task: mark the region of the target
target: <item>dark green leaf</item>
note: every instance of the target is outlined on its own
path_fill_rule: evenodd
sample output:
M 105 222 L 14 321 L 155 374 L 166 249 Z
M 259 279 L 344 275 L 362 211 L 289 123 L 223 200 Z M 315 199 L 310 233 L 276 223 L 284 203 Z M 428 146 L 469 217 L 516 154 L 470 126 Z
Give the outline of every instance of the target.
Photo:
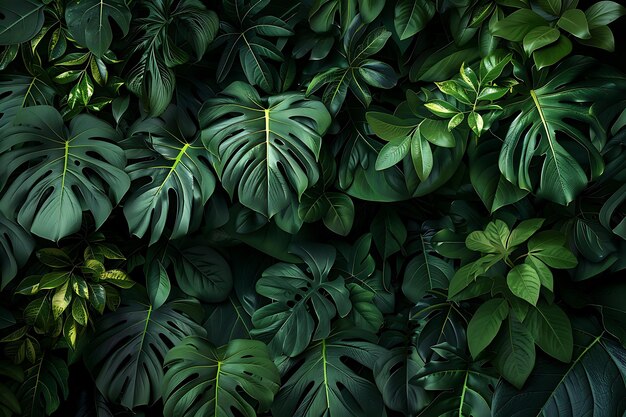
M 128 408 L 151 404 L 161 398 L 163 374 L 163 359 L 171 347 L 176 345 L 186 336 L 205 334 L 205 330 L 192 319 L 198 320 L 202 315 L 200 305 L 191 299 L 169 301 L 156 310 L 150 305 L 146 295 L 138 291 L 125 293 L 125 297 L 116 312 L 103 316 L 96 324 L 96 334 L 85 354 L 85 362 L 94 377 L 97 387 L 109 401 L 119 403 Z
M 123 152 L 115 143 L 117 132 L 104 122 L 90 115 L 81 115 L 72 119 L 69 129 L 65 127 L 61 115 L 53 108 L 46 105 L 23 109 L 16 117 L 15 126 L 9 129 L 0 147 L 0 177 L 4 178 L 4 194 L 0 202 L 0 209 L 7 215 L 16 215 L 19 223 L 36 235 L 55 241 L 79 230 L 84 211 L 90 211 L 94 217 L 97 227 L 101 226 L 108 217 L 114 205 L 118 203 L 131 184 L 124 170 L 125 158 Z M 6 179 L 23 165 L 10 164 L 6 161 L 20 161 L 34 161 L 10 183 L 6 185 Z M 90 195 L 88 199 L 81 196 Z
M 301 94 L 293 93 L 268 98 L 265 105 L 253 87 L 237 81 L 222 92 L 223 98 L 209 100 L 201 110 L 199 118 L 203 127 L 202 138 L 206 146 L 216 159 L 215 165 L 223 186 L 233 196 L 236 190 L 242 204 L 266 216 L 271 217 L 288 206 L 294 193 L 300 197 L 308 187 L 316 182 L 319 176 L 317 162 L 322 136 L 330 125 L 330 115 L 321 102 L 305 99 Z M 293 152 L 294 157 L 286 156 L 287 151 Z
M 129 8 L 124 0 L 71 0 L 65 10 L 65 19 L 68 24 L 68 28 L 73 38 L 80 44 L 87 47 L 93 52 L 96 57 L 102 57 L 108 50 L 113 40 L 113 33 L 110 21 L 114 21 L 124 36 L 128 33 L 131 21 L 131 14 Z
M 270 408 L 280 383 L 278 370 L 271 360 L 266 346 L 259 341 L 247 340 L 233 340 L 225 346 L 217 348 L 204 338 L 198 337 L 188 337 L 168 352 L 164 364 L 167 370 L 163 380 L 164 416 L 191 417 L 200 414 L 213 417 L 241 415 L 247 417 L 256 417 L 256 410 L 261 412 Z M 198 400 L 189 403 L 190 396 Z M 237 409 L 237 415 L 232 412 Z M 252 403 L 249 398 L 255 399 Z
M 18 1 L 8 0 L 2 0 L 0 3 L 0 9 L 2 12 L 0 16 L 0 45 L 11 45 L 26 42 L 35 37 L 41 29 L 44 23 L 44 5 L 41 1 L 35 0 L 22 0 Z

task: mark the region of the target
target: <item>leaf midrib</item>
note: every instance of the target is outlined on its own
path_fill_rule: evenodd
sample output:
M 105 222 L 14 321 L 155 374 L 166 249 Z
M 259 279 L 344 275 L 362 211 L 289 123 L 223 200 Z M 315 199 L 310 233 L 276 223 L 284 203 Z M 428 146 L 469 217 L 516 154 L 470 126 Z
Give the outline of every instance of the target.
M 564 181 L 565 179 L 562 175 L 559 165 L 558 159 L 554 147 L 554 143 L 555 139 L 551 136 L 548 122 L 543 111 L 543 109 L 535 90 L 530 90 L 529 92 L 532 98 L 539 115 L 546 135 L 546 139 L 548 142 L 554 163 L 558 178 L 560 186 L 563 191 L 567 188 Z

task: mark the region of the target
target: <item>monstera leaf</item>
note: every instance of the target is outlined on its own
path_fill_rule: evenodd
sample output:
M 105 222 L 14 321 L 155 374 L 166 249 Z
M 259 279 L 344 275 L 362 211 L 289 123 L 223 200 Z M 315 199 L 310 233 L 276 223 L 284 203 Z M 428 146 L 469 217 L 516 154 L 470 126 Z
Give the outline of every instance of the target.
M 372 301 L 382 313 L 389 313 L 393 312 L 395 303 L 394 293 L 385 288 L 383 284 L 383 275 L 381 271 L 376 270 L 376 263 L 373 257 L 370 253 L 372 245 L 372 235 L 368 233 L 359 238 L 352 246 L 346 244 L 342 242 L 336 244 L 339 255 L 333 269 L 338 272 L 344 277 L 347 285 L 353 284 L 373 295 Z
M 0 0 L 0 7 L 1 12 L 0 17 L 0 45 L 9 45 L 22 43 L 28 41 L 36 36 L 41 29 L 44 23 L 44 3 L 40 0 L 22 0 L 18 1 L 6 0 Z
M 0 130 L 10 126 L 15 116 L 21 108 L 41 104 L 52 104 L 54 94 L 54 90 L 39 78 L 20 75 L 0 75 L 0 94 L 3 98 L 0 102 Z
M 265 37 L 288 37 L 293 35 L 290 25 L 275 16 L 257 16 L 268 5 L 269 1 L 231 0 L 224 0 L 225 14 L 229 19 L 220 23 L 222 33 L 216 38 L 214 47 L 222 49 L 223 51 L 219 61 L 216 75 L 218 82 L 224 81 L 233 68 L 234 61 L 238 57 L 243 71 L 248 82 L 252 85 L 257 85 L 264 91 L 270 93 L 276 91 L 280 83 L 280 74 L 268 61 L 283 62 L 285 58 L 274 42 L 270 41 Z
M 375 344 L 376 337 L 372 334 L 356 328 L 336 329 L 329 337 L 311 344 L 301 356 L 291 359 L 286 359 L 278 364 L 282 375 L 288 375 L 275 399 L 272 411 L 273 417 L 340 417 L 347 416 L 380 417 L 384 409 L 380 393 L 374 384 L 362 375 L 364 368 L 371 370 L 377 360 L 385 354 L 385 349 Z
M 90 115 L 79 115 L 71 120 L 69 128 L 65 127 L 61 114 L 51 106 L 37 106 L 24 109 L 14 118 L 13 126 L 5 131 L 5 136 L 0 144 L 0 187 L 4 190 L 0 202 L 0 209 L 7 217 L 16 218 L 22 226 L 39 236 L 56 241 L 79 230 L 83 216 L 83 211 L 90 211 L 95 220 L 96 227 L 100 227 L 108 217 L 114 205 L 118 203 L 129 187 L 131 181 L 123 170 L 126 160 L 123 151 L 115 142 L 118 135 L 108 124 Z
M 126 292 L 119 308 L 114 312 L 104 316 L 96 323 L 96 334 L 86 352 L 85 362 L 94 377 L 96 385 L 107 399 L 131 409 L 137 406 L 151 404 L 161 398 L 163 374 L 163 359 L 171 347 L 176 345 L 187 336 L 206 334 L 204 330 L 197 322 L 202 318 L 202 311 L 198 302 L 192 299 L 170 300 L 155 310 L 150 304 L 144 291 L 134 290 Z
M 328 337 L 331 327 L 331 321 L 338 313 L 340 317 L 344 317 L 352 310 L 348 291 L 345 286 L 343 277 L 329 279 L 329 273 L 335 259 L 335 249 L 329 246 L 322 245 L 318 246 L 296 247 L 291 251 L 302 259 L 310 269 L 312 277 L 295 264 L 279 263 L 265 270 L 256 285 L 256 289 L 259 294 L 276 301 L 255 311 L 252 322 L 256 328 L 252 334 L 267 340 L 272 351 L 294 357 L 304 351 L 311 340 L 318 340 Z M 313 311 L 317 318 L 317 324 L 313 317 Z
M 126 169 L 133 183 L 137 184 L 124 203 L 124 213 L 132 233 L 142 238 L 150 229 L 150 244 L 156 243 L 163 234 L 169 214 L 173 212 L 175 216 L 172 225 L 171 239 L 176 239 L 184 236 L 190 232 L 193 225 L 198 223 L 202 215 L 204 206 L 215 189 L 215 178 L 210 168 L 206 151 L 197 138 L 195 127 L 188 125 L 181 126 L 176 120 L 176 109 L 172 107 L 160 118 L 148 119 L 137 123 L 129 133 L 133 135 L 126 146 L 126 156 L 130 162 Z
M 0 217 L 0 286 L 0 290 L 4 288 L 16 275 L 18 271 L 27 261 L 34 248 L 34 241 L 28 233 L 17 224 L 1 216 Z
M 425 364 L 414 345 L 415 333 L 413 325 L 406 315 L 396 315 L 387 317 L 386 324 L 386 329 L 380 337 L 380 342 L 390 349 L 388 353 L 379 358 L 373 369 L 377 386 L 381 393 L 386 406 L 405 415 L 416 415 L 430 400 L 430 394 L 417 384 L 413 378 Z
M 518 100 L 506 107 L 507 114 L 515 116 L 510 125 L 503 144 L 499 159 L 500 170 L 508 180 L 523 190 L 535 191 L 535 182 L 539 180 L 538 195 L 563 205 L 570 203 L 590 181 L 603 173 L 604 164 L 598 149 L 604 145 L 606 134 L 595 115 L 590 112 L 589 105 L 600 99 L 607 102 L 621 98 L 626 88 L 624 78 L 593 76 L 592 68 L 597 64 L 592 58 L 574 57 L 562 63 L 540 87 L 530 90 Z M 543 156 L 540 178 L 534 178 L 533 161 Z M 589 80 L 580 80 L 584 75 L 592 74 Z
M 17 394 L 21 404 L 23 416 L 42 417 L 52 414 L 60 405 L 62 401 L 66 400 L 69 393 L 68 379 L 69 375 L 69 371 L 67 365 L 63 360 L 51 355 L 44 355 L 25 371 L 25 377 L 23 383 L 20 387 Z
M 278 370 L 270 358 L 267 347 L 260 341 L 234 339 L 225 346 L 217 348 L 204 338 L 198 337 L 188 337 L 168 352 L 165 360 L 166 372 L 164 379 L 164 417 L 194 417 L 198 416 L 217 417 L 233 417 L 237 416 L 256 417 L 256 411 L 266 411 L 271 405 L 280 383 Z
M 414 377 L 417 384 L 427 390 L 444 391 L 419 414 L 423 417 L 458 416 L 491 417 L 490 409 L 492 394 L 490 387 L 497 383 L 497 379 L 484 365 L 484 361 L 472 362 L 459 350 L 444 342 L 431 348 L 443 359 L 430 361 Z
M 289 206 L 294 190 L 299 198 L 309 186 L 315 184 L 319 176 L 318 159 L 322 136 L 330 126 L 330 115 L 321 102 L 309 100 L 299 93 L 290 93 L 262 99 L 254 88 L 242 82 L 235 82 L 224 90 L 221 98 L 208 100 L 202 108 L 199 115 L 202 130 L 202 139 L 205 145 L 215 157 L 214 165 L 225 189 L 232 197 L 236 191 L 242 204 L 268 217 L 273 216 Z
M 497 386 L 493 401 L 493 417 L 522 417 L 531 416 L 546 417 L 556 415 L 570 417 L 582 415 L 604 417 L 621 415 L 626 408 L 626 350 L 605 335 L 591 329 L 578 328 L 575 332 L 576 336 L 576 354 L 572 363 L 564 364 L 539 358 L 534 371 L 526 383 L 523 390 L 519 391 L 509 384 L 502 382 Z
M 124 36 L 128 33 L 131 20 L 131 14 L 129 8 L 124 0 L 71 0 L 65 10 L 65 19 L 68 24 L 68 28 L 73 38 L 80 44 L 85 46 L 96 56 L 100 58 L 106 53 L 110 46 L 113 39 L 113 33 L 111 25 L 111 20 L 113 20 L 121 30 Z

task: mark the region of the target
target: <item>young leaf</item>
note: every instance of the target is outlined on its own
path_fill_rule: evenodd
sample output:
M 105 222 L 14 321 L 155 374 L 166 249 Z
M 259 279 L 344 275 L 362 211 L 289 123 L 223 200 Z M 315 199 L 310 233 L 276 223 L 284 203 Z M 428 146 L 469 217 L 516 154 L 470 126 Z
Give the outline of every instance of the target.
M 507 275 L 507 284 L 512 293 L 533 305 L 537 304 L 539 297 L 541 282 L 536 270 L 528 264 L 520 264 L 511 269 Z

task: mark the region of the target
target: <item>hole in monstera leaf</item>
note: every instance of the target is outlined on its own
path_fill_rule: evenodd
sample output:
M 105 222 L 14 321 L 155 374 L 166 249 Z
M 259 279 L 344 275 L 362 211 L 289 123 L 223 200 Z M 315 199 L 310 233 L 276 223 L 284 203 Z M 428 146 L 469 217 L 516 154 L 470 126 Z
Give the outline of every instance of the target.
M 150 352 L 151 351 L 157 359 L 158 361 L 158 363 L 163 364 L 164 360 L 164 356 L 158 346 L 155 345 L 151 343 L 149 345 Z
M 303 355 L 297 356 L 299 357 L 289 359 L 289 367 L 286 371 L 282 369 L 281 380 L 283 381 L 287 381 L 302 367 L 306 360 Z M 310 389 L 310 385 L 305 391 L 305 392 Z
M 200 377 L 199 373 L 195 372 L 188 375 L 183 379 L 172 389 L 170 389 L 170 392 L 176 392 L 183 388 L 186 385 L 192 382 L 198 378 Z M 202 396 L 196 396 L 195 402 L 196 400 L 196 402 L 200 400 Z
M 89 157 L 95 159 L 102 162 L 107 162 L 107 160 L 99 153 L 95 151 L 89 150 L 84 153 Z
M 295 161 L 298 166 L 303 172 L 308 173 L 309 170 L 307 168 L 300 157 L 291 149 L 286 150 L 291 157 L 293 161 Z
M 182 204 L 177 193 L 175 189 L 171 188 L 167 192 L 167 201 L 169 201 L 169 205 L 167 208 L 167 212 L 165 226 L 165 230 L 173 230 L 180 216 L 178 215 L 179 207 Z
M 404 362 L 402 361 L 400 361 L 392 366 L 389 371 L 389 374 L 393 375 L 394 373 L 398 371 L 404 366 Z M 408 350 L 406 355 L 410 355 L 412 351 Z
M 167 348 L 167 350 L 168 350 L 174 347 L 175 344 L 168 338 L 163 334 L 161 333 L 160 332 L 158 336 L 159 338 Z
M 244 397 L 245 401 L 250 404 L 256 404 L 256 401 L 248 395 L 238 386 L 234 389 L 243 397 Z M 245 417 L 247 416 L 233 406 L 231 406 L 230 409 L 230 413 L 231 413 L 233 417 Z
M 168 327 L 169 327 L 176 330 L 181 333 L 185 333 L 175 321 L 168 320 L 167 323 Z M 178 313 L 183 313 L 182 311 L 175 309 L 174 310 Z
M 211 166 L 211 164 L 209 160 L 205 154 L 201 154 L 197 156 L 197 160 L 201 162 L 207 169 L 212 169 Z
M 344 365 L 351 369 L 360 369 L 364 367 L 357 361 L 349 357 L 345 356 L 341 356 L 339 359 Z
M 292 300 L 290 300 L 286 302 L 286 304 L 288 308 L 292 308 L 294 307 L 296 303 Z

